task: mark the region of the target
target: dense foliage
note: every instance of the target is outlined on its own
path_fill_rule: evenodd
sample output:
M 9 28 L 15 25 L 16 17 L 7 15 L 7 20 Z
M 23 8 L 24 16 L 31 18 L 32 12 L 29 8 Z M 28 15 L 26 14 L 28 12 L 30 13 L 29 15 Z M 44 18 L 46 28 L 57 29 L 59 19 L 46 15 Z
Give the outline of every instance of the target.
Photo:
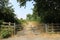
M 8 38 L 10 35 L 11 37 L 11 35 L 10 31 L 4 30 L 2 30 L 0 34 L 1 34 L 0 37 L 3 38 Z
M 60 13 L 60 0 L 35 0 L 36 4 L 35 5 L 36 10 L 35 11 L 37 12 L 38 16 L 40 16 L 42 18 L 43 22 L 48 23 L 60 23 L 60 15 L 59 17 Z
M 32 0 L 35 2 L 33 11 L 33 15 L 37 16 L 35 17 L 39 16 L 40 17 L 42 22 L 47 23 L 60 23 L 60 0 Z M 18 0 L 19 3 L 20 1 L 21 6 L 27 5 L 26 4 L 27 1 L 32 1 L 30 0 Z
M 18 23 L 17 20 L 15 13 L 14 15 L 14 11 L 11 4 L 11 6 L 8 5 L 10 5 L 9 0 L 0 0 L 0 20 L 2 20 L 6 22 L 13 22 Z
M 34 21 L 41 22 L 41 18 L 35 15 L 31 14 L 27 14 L 27 16 L 26 20 L 30 21 Z

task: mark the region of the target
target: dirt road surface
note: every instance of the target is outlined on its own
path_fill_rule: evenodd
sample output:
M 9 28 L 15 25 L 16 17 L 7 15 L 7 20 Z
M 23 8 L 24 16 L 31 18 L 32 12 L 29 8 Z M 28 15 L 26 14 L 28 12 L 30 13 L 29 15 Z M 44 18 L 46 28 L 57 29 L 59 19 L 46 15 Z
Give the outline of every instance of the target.
M 60 34 L 54 34 L 44 33 L 40 33 L 36 32 L 32 33 L 32 31 L 29 31 L 25 29 L 25 30 L 18 32 L 17 35 L 14 36 L 6 39 L 0 39 L 1 40 L 60 40 Z M 30 25 L 29 23 L 28 26 L 25 27 L 30 27 Z M 32 23 L 32 25 L 33 25 L 33 24 Z
M 28 35 L 21 36 L 17 36 L 6 39 L 1 39 L 4 40 L 60 40 L 60 34 L 44 34 L 38 35 L 30 34 L 26 34 Z

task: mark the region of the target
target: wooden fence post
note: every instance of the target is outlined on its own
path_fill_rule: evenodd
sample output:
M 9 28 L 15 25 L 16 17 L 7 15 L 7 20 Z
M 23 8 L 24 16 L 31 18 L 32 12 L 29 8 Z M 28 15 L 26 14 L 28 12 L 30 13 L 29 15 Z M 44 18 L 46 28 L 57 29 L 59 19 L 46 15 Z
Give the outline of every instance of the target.
M 54 31 L 53 26 L 54 24 L 52 22 L 52 34 Z
M 14 24 L 14 36 L 15 34 L 15 22 Z
M 46 34 L 48 31 L 48 26 L 49 25 L 45 24 L 45 28 Z
M 10 21 L 9 23 L 9 27 L 11 25 Z

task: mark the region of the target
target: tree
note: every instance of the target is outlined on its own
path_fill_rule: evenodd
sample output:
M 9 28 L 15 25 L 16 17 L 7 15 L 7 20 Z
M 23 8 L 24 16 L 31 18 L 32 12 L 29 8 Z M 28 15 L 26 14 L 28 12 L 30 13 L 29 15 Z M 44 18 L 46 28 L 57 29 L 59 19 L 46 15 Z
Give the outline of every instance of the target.
M 12 7 L 13 6 L 9 6 L 9 0 L 0 0 L 0 20 L 2 20 L 6 22 L 16 22 L 17 24 L 17 19 L 15 13 L 14 15 L 14 11 Z
M 32 16 L 31 14 L 27 14 L 27 20 L 31 20 Z
M 44 23 L 60 23 L 59 18 L 60 20 L 59 14 L 60 16 L 60 11 L 59 13 L 60 9 L 60 0 L 35 0 L 36 4 L 35 5 L 36 11 L 39 17 L 40 16 L 41 17 Z
M 40 16 L 39 18 L 38 16 L 31 14 L 27 14 L 27 16 L 26 20 L 30 21 L 34 21 L 41 22 Z
M 39 16 L 40 17 L 42 22 L 45 23 L 60 23 L 60 15 L 59 17 L 60 13 L 60 0 L 33 0 L 35 2 L 33 12 L 33 14 Z M 17 0 L 20 4 L 22 6 L 26 5 L 26 3 L 27 1 L 31 1 L 31 0 Z

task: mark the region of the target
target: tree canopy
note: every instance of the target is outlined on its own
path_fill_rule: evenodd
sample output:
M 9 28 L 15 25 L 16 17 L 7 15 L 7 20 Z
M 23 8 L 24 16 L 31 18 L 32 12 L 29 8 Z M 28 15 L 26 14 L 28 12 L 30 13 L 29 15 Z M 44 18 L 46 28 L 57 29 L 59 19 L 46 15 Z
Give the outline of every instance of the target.
M 26 2 L 30 1 L 34 1 L 35 2 L 33 10 L 33 15 L 35 19 L 37 17 L 42 20 L 39 20 L 44 23 L 60 23 L 60 0 L 18 0 L 16 1 L 20 3 L 20 6 L 26 6 Z M 8 22 L 11 21 L 12 23 L 12 20 L 16 21 L 17 20 L 15 15 L 14 12 L 13 8 L 8 6 L 9 2 L 9 0 L 0 0 L 0 17 L 1 15 L 0 19 Z M 32 17 L 31 16 L 31 18 L 32 18 Z
M 33 15 L 36 15 L 40 17 L 42 22 L 45 23 L 60 23 L 60 0 L 17 0 L 20 4 L 22 6 L 26 5 L 26 2 L 29 1 L 34 1 L 35 2 L 33 11 Z
M 15 13 L 14 15 L 14 11 L 12 7 L 13 6 L 9 6 L 9 0 L 0 0 L 0 20 L 2 20 L 6 22 L 16 22 L 17 24 L 17 19 Z

